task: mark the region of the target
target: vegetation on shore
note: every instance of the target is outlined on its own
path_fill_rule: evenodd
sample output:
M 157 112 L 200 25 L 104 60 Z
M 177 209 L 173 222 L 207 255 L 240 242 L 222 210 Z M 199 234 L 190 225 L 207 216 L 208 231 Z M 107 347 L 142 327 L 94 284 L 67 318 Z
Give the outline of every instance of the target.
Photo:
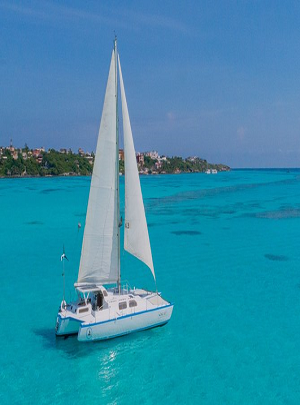
M 25 148 L 20 152 L 12 152 L 8 149 L 5 149 L 0 159 L 0 176 L 5 177 L 16 176 L 45 176 L 68 175 L 90 175 L 92 172 L 92 166 L 86 158 L 77 154 L 70 152 L 65 154 L 52 149 L 47 152 L 41 151 L 37 154 L 29 153 L 30 151 Z
M 190 157 L 186 159 L 181 157 L 177 156 L 170 158 L 168 157 L 164 160 L 159 161 L 151 158 L 145 155 L 143 167 L 148 169 L 148 173 L 159 174 L 189 173 L 204 172 L 208 170 L 225 171 L 229 171 L 230 167 L 226 165 L 222 164 L 213 164 L 209 163 L 205 160 L 197 157 Z

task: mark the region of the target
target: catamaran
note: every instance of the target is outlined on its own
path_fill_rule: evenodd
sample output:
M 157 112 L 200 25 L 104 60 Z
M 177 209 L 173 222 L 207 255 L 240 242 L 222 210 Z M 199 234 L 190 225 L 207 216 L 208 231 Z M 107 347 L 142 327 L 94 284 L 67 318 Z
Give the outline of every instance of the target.
M 120 60 L 117 50 L 117 42 L 115 38 L 112 54 L 96 151 L 87 210 L 78 277 L 77 281 L 74 285 L 78 297 L 75 301 L 67 303 L 64 296 L 59 309 L 56 324 L 56 336 L 63 336 L 77 334 L 79 341 L 103 340 L 159 326 L 163 326 L 171 319 L 173 304 L 165 300 L 158 291 L 149 291 L 144 289 L 130 288 L 121 284 L 120 258 L 120 231 L 123 223 L 120 213 L 119 190 L 119 147 L 118 124 L 118 69 L 121 95 L 123 124 L 125 172 L 125 210 L 124 233 L 124 249 L 147 265 L 151 271 L 156 285 L 155 273 L 139 177 L 129 115 L 123 81 Z M 65 259 L 64 253 L 61 260 Z

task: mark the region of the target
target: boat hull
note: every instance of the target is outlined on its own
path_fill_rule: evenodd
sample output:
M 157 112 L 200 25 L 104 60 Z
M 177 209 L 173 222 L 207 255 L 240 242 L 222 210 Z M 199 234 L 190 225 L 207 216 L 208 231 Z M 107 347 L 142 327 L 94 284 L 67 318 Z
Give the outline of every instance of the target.
M 170 304 L 166 306 L 144 311 L 118 317 L 108 320 L 96 323 L 83 323 L 79 326 L 78 337 L 79 341 L 87 342 L 99 340 L 105 340 L 128 334 L 160 326 L 162 326 L 168 322 L 171 317 L 174 305 Z
M 82 321 L 79 320 L 74 318 L 68 317 L 64 317 L 59 314 L 58 313 L 56 324 L 56 336 L 66 336 L 71 335 L 78 334 L 80 326 Z

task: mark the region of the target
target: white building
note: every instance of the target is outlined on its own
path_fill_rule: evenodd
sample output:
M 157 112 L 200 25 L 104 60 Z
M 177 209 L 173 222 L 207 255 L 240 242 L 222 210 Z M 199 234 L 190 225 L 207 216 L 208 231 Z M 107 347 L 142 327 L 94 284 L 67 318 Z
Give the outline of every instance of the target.
M 151 152 L 147 152 L 146 151 L 145 156 L 149 156 L 151 159 L 158 160 L 160 157 L 157 151 L 149 151 Z

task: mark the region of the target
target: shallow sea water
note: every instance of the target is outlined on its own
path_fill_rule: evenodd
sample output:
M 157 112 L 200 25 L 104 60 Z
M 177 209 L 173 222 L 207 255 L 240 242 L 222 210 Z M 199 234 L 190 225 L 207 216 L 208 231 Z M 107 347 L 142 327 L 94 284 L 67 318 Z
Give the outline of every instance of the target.
M 0 289 L 2 317 L 0 363 L 0 404 L 129 404 L 163 404 L 300 404 L 300 172 L 295 170 L 239 170 L 210 176 L 202 174 L 153 176 L 141 178 L 158 286 L 164 297 L 175 303 L 172 319 L 166 326 L 109 341 L 82 344 L 73 337 L 57 340 L 54 331 L 57 310 L 62 298 L 62 271 L 60 257 L 64 243 L 69 260 L 66 264 L 66 294 L 68 299 L 72 297 L 78 269 L 90 178 L 0 179 L 0 274 L 1 278 Z M 122 253 L 122 277 L 133 286 L 154 288 L 150 270 L 126 253 Z M 83 227 L 78 231 L 78 221 Z

